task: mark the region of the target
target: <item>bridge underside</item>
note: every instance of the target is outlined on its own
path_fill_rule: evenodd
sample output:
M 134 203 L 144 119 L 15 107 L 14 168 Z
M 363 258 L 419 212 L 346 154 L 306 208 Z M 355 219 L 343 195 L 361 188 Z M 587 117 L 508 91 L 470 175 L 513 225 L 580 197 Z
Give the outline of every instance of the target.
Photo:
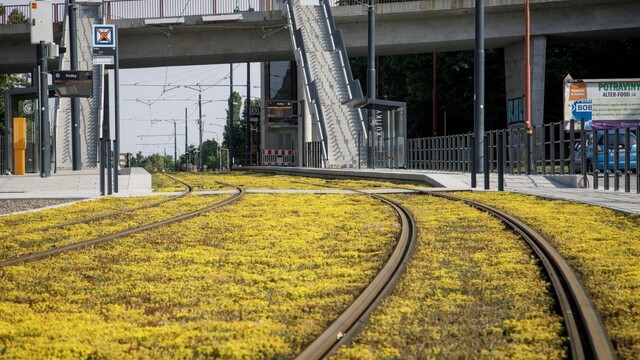
M 288 60 L 294 60 L 285 20 L 280 11 L 242 13 L 242 20 L 204 22 L 201 16 L 186 17 L 184 24 L 145 25 L 143 19 L 111 21 L 119 28 L 119 48 L 122 68 L 152 67 Z M 430 1 L 378 4 L 376 19 L 377 55 L 390 55 L 472 50 L 474 45 L 474 8 L 435 10 L 429 8 Z M 640 1 L 609 1 L 601 0 L 561 1 L 557 0 L 532 5 L 532 35 L 547 36 L 548 42 L 640 37 L 640 23 L 636 20 L 640 10 Z M 522 6 L 486 6 L 485 44 L 487 48 L 501 48 L 521 41 L 524 35 L 524 17 Z M 0 56 L 0 73 L 30 72 L 35 65 L 35 47 L 30 45 L 28 25 L 0 25 L 0 42 L 4 45 Z M 343 32 L 348 53 L 353 57 L 366 56 L 367 31 L 366 8 L 362 6 L 341 6 L 334 9 L 336 25 Z M 52 63 L 51 68 L 56 69 L 58 64 Z

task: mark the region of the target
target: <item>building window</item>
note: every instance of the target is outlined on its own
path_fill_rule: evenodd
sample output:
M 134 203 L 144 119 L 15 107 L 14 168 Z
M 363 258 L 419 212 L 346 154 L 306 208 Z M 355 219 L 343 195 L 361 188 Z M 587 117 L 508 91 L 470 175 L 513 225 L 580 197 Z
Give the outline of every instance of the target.
M 281 61 L 277 62 L 269 62 L 269 74 L 268 78 L 269 84 L 269 100 L 297 100 L 297 86 L 296 67 L 295 62 L 285 61 Z

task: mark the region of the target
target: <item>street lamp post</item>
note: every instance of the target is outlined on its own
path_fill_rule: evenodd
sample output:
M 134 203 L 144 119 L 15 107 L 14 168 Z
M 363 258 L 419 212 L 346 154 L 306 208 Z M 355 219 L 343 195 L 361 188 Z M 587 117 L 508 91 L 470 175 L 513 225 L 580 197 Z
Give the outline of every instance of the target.
M 189 161 L 188 142 L 188 112 L 187 114 L 188 109 L 186 107 L 185 110 L 185 172 L 189 172 Z

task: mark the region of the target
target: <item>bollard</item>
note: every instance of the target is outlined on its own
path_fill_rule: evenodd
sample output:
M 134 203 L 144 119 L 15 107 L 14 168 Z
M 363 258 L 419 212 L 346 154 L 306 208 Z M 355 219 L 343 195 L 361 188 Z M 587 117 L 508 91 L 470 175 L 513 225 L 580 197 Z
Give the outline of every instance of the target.
M 104 138 L 100 138 L 100 155 L 99 153 L 100 159 L 100 169 L 99 174 L 100 182 L 99 180 L 100 188 L 100 193 L 103 197 L 105 194 L 105 158 L 106 160 L 105 151 L 105 142 Z
M 470 155 L 470 164 L 471 184 L 471 188 L 476 188 L 477 184 L 476 171 L 476 150 L 475 152 L 476 145 L 475 136 L 471 134 L 470 140 L 471 138 Z
M 26 171 L 26 132 L 27 134 L 26 118 L 22 117 L 13 117 L 13 148 L 14 162 L 13 171 L 14 175 L 25 175 Z
M 487 135 L 485 135 L 483 144 L 484 150 L 484 156 L 483 160 L 484 168 L 483 174 L 484 172 L 484 189 L 486 190 L 490 189 L 490 179 L 489 158 L 490 154 L 489 153 L 489 144 Z
M 609 167 L 608 163 L 609 159 L 609 141 L 608 137 L 607 130 L 603 130 L 603 148 L 604 146 L 603 153 L 603 161 L 604 183 L 604 189 L 609 191 Z M 594 161 L 596 164 L 594 164 L 594 172 L 597 167 L 597 155 L 594 153 Z M 597 136 L 594 140 L 594 152 L 597 147 Z
M 619 129 L 615 129 L 614 134 L 614 170 L 613 168 L 614 174 L 614 191 L 619 191 L 620 184 L 619 183 L 620 178 L 619 159 Z M 608 133 L 605 133 L 605 136 L 608 136 Z
M 625 192 L 628 193 L 630 192 L 630 179 L 631 181 L 630 172 L 630 147 L 631 149 L 630 140 L 630 128 L 626 128 L 625 131 L 625 167 L 624 172 L 625 170 Z
M 498 191 L 504 191 L 504 151 L 503 147 L 504 143 L 504 131 L 500 131 L 498 134 L 497 145 L 497 160 L 498 182 Z

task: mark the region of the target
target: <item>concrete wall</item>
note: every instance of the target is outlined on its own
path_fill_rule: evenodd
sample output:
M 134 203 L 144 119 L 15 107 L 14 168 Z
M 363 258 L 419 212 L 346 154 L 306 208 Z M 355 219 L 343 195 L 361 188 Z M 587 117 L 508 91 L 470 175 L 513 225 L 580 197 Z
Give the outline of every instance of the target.
M 102 72 L 99 66 L 94 66 L 92 61 L 92 25 L 100 22 L 100 4 L 81 4 L 77 13 L 77 24 L 79 37 L 78 42 L 78 64 L 79 70 L 93 70 L 93 96 L 89 98 L 79 98 L 80 151 L 81 157 L 80 162 L 82 167 L 96 167 L 98 163 L 99 130 L 101 122 L 102 93 Z M 72 149 L 72 131 L 70 105 L 70 98 L 60 98 L 56 116 L 56 167 L 62 169 L 69 169 L 73 168 Z M 70 65 L 67 59 L 71 56 L 67 53 L 63 57 L 62 70 L 70 70 Z
M 536 36 L 531 38 L 531 96 L 532 100 L 531 104 L 532 116 L 531 126 L 543 125 L 544 105 L 545 81 L 546 52 L 547 40 L 546 36 Z M 524 40 L 505 47 L 504 53 L 505 63 L 506 87 L 505 92 L 507 100 L 510 99 L 524 96 L 525 44 L 524 46 Z M 523 126 L 521 123 L 514 126 Z

